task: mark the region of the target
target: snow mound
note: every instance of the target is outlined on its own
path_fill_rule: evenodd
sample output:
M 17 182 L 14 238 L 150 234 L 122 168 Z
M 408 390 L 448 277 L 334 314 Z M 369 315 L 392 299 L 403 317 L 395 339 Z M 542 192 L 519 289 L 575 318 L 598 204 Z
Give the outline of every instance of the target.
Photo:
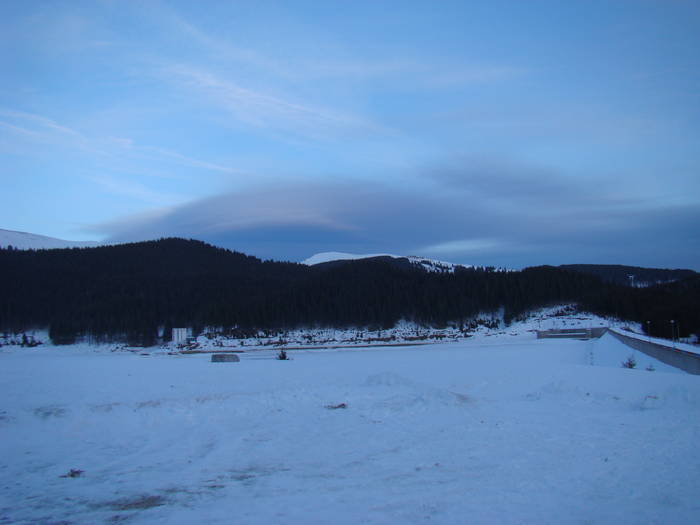
M 412 388 L 416 386 L 415 382 L 392 372 L 387 371 L 369 376 L 365 382 L 365 385 L 372 387 L 374 386 L 391 387 L 399 386 Z
M 382 372 L 368 377 L 365 382 L 365 386 L 383 390 L 387 395 L 379 400 L 379 405 L 391 409 L 398 409 L 412 407 L 416 405 L 432 406 L 437 405 L 452 405 L 467 402 L 467 396 L 447 390 L 416 382 L 392 372 Z
M 697 393 L 684 386 L 678 385 L 673 385 L 663 390 L 658 393 L 652 392 L 644 396 L 640 404 L 640 410 L 666 409 L 673 410 L 691 410 L 696 411 L 700 402 Z

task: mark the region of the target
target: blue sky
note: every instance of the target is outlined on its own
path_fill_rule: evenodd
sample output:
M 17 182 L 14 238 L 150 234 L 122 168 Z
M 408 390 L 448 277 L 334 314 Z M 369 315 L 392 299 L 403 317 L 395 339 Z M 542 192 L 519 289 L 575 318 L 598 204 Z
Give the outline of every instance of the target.
M 196 237 L 265 258 L 301 260 L 321 251 L 416 254 L 458 262 L 515 267 L 540 264 L 605 263 L 700 268 L 700 3 L 670 0 L 391 2 L 145 2 L 93 1 L 4 2 L 0 8 L 0 177 L 2 184 L 0 227 L 76 240 L 136 240 L 165 236 Z

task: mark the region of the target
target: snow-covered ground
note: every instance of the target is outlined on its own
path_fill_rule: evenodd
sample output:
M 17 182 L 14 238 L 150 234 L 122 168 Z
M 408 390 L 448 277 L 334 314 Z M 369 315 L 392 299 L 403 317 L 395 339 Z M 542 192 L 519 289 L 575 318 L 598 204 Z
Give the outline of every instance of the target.
M 628 348 L 608 334 L 597 340 L 537 340 L 527 331 L 517 337 L 503 333 L 417 347 L 288 351 L 293 360 L 278 361 L 272 348 L 245 351 L 239 363 L 211 364 L 208 354 L 168 355 L 164 353 L 96 352 L 90 346 L 21 348 L 13 346 L 0 347 L 1 523 L 145 524 L 396 523 L 696 523 L 700 520 L 698 440 L 700 433 L 700 380 Z M 631 355 L 637 359 L 637 369 L 629 370 L 619 365 Z M 72 469 L 84 471 L 64 478 Z
M 610 324 L 610 320 L 586 313 L 576 312 L 572 305 L 559 305 L 538 310 L 521 320 L 514 321 L 508 326 L 504 325 L 501 312 L 482 313 L 473 320 L 439 329 L 406 322 L 401 322 L 391 329 L 367 328 L 340 329 L 328 328 L 308 328 L 284 331 L 261 331 L 253 335 L 249 334 L 239 337 L 209 329 L 197 338 L 197 349 L 203 351 L 234 349 L 249 349 L 258 347 L 321 348 L 367 346 L 381 346 L 403 344 L 414 344 L 419 345 L 437 341 L 452 342 L 468 339 L 475 341 L 489 340 L 494 337 L 506 336 L 512 341 L 533 339 L 537 330 L 546 330 L 554 328 L 581 328 L 606 327 Z M 172 344 L 160 350 L 171 351 L 176 349 Z M 46 340 L 45 334 L 38 334 L 39 339 Z
M 242 331 L 238 334 L 214 328 L 208 328 L 196 338 L 196 344 L 186 347 L 172 343 L 146 349 L 138 348 L 129 348 L 122 344 L 78 345 L 94 352 L 126 351 L 156 353 L 177 352 L 183 350 L 206 351 L 226 351 L 253 350 L 258 348 L 281 347 L 296 349 L 315 348 L 345 348 L 374 346 L 421 345 L 437 342 L 484 341 L 503 336 L 512 341 L 533 339 L 537 330 L 545 330 L 555 328 L 583 328 L 606 327 L 612 324 L 610 320 L 586 313 L 577 312 L 572 305 L 557 305 L 532 312 L 524 318 L 505 326 L 502 319 L 502 312 L 491 312 L 483 313 L 472 320 L 442 328 L 427 327 L 407 322 L 401 322 L 391 329 L 369 328 L 306 328 L 291 330 L 278 330 Z M 44 343 L 50 342 L 47 329 L 36 329 L 25 332 L 29 339 Z M 3 334 L 0 338 L 0 348 L 4 345 L 20 345 L 21 334 Z M 640 328 L 632 324 L 632 328 Z

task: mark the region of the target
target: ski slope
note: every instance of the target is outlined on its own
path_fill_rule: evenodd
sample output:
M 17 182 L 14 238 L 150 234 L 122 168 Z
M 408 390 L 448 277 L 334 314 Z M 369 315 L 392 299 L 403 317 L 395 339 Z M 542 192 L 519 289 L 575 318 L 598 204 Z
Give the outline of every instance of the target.
M 0 347 L 0 429 L 3 453 L 0 466 L 0 523 L 14 523 L 246 524 L 527 523 L 697 523 L 700 515 L 697 493 L 700 465 L 696 452 L 700 425 L 700 377 L 684 374 L 628 348 L 609 335 L 594 341 L 515 339 L 507 335 L 416 347 L 289 351 L 292 361 L 275 361 L 275 349 L 257 349 L 240 354 L 240 363 L 213 364 L 207 355 L 112 352 L 86 346 L 22 348 Z M 624 369 L 619 364 L 632 354 L 637 358 L 638 369 Z M 62 477 L 73 469 L 85 471 L 75 477 Z

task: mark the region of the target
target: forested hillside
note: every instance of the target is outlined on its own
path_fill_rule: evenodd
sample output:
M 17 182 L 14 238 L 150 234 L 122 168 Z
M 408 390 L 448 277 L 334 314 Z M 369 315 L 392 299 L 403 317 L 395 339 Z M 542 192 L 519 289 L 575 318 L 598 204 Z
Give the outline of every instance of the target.
M 156 241 L 92 248 L 32 251 L 0 250 L 0 329 L 15 330 L 33 326 L 49 326 L 54 341 L 71 342 L 78 334 L 107 339 L 123 339 L 147 344 L 155 342 L 159 327 L 183 326 L 203 327 L 286 328 L 305 326 L 391 326 L 401 319 L 438 326 L 451 322 L 467 321 L 479 313 L 503 309 L 505 322 L 531 309 L 554 303 L 575 302 L 597 313 L 643 321 L 650 318 L 661 336 L 669 315 L 680 321 L 681 334 L 700 330 L 697 314 L 698 279 L 638 290 L 603 282 L 594 276 L 552 267 L 535 267 L 516 272 L 503 272 L 488 268 L 459 268 L 453 273 L 430 273 L 417 266 L 395 264 L 379 258 L 315 267 L 259 259 L 190 240 L 164 239 Z
M 580 272 L 600 277 L 603 281 L 627 286 L 642 287 L 673 282 L 698 276 L 698 274 L 692 270 L 682 269 L 669 269 L 647 268 L 619 265 L 571 264 L 573 265 L 560 265 L 562 269 Z

